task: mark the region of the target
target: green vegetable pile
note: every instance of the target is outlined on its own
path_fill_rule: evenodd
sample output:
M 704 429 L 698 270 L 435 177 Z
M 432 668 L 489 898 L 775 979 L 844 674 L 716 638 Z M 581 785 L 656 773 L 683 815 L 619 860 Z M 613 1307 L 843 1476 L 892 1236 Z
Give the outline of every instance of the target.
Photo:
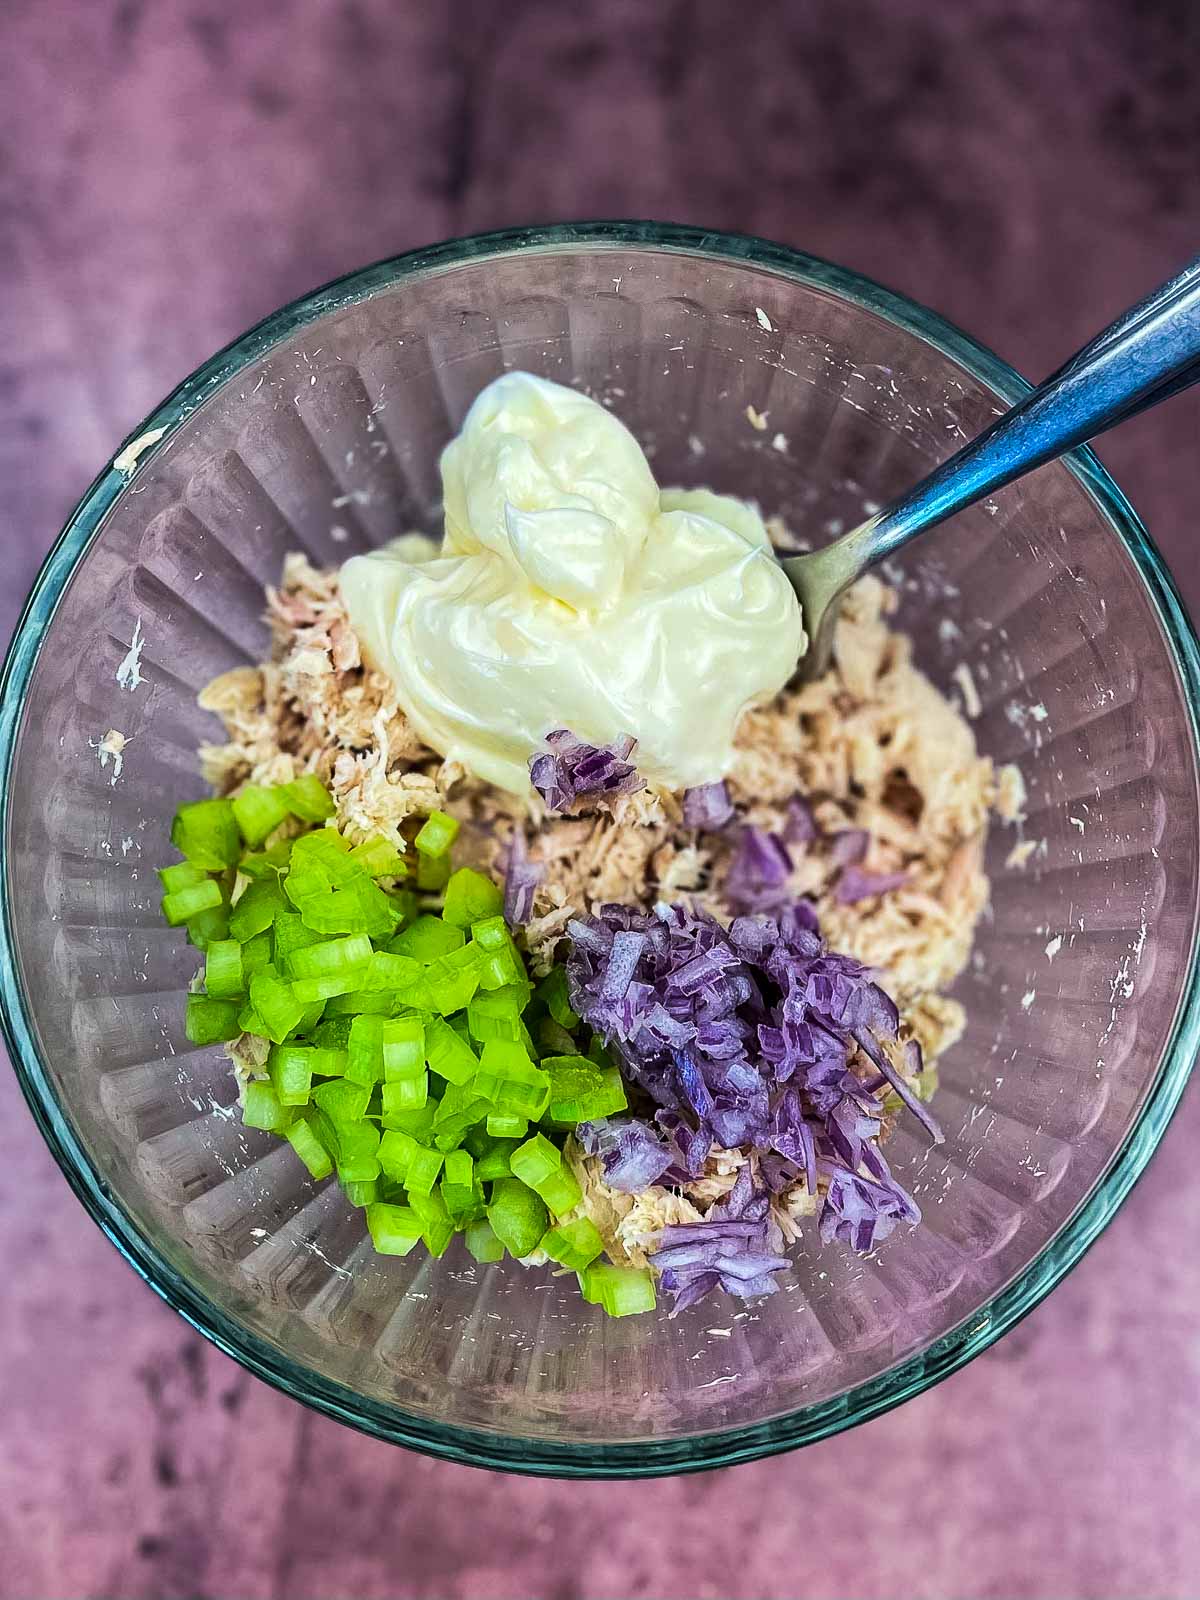
M 471 868 L 450 869 L 458 822 L 435 810 L 415 834 L 415 864 L 381 835 L 352 846 L 333 824 L 334 802 L 316 777 L 272 787 L 247 786 L 234 799 L 207 799 L 180 808 L 171 841 L 184 859 L 160 870 L 164 917 L 204 953 L 203 989 L 187 996 L 186 1036 L 199 1047 L 253 1035 L 267 1043 L 266 1074 L 244 1084 L 244 1124 L 285 1137 L 315 1180 L 335 1173 L 351 1205 L 362 1208 L 376 1252 L 404 1256 L 420 1243 L 440 1257 L 458 1232 L 476 1262 L 526 1256 L 537 1249 L 578 1276 L 584 1298 L 617 1317 L 654 1307 L 653 1274 L 603 1262 L 601 1236 L 589 1218 L 570 1216 L 581 1200 L 581 1186 L 563 1156 L 562 1143 L 576 1124 L 624 1110 L 628 1102 L 619 1073 L 570 1007 L 564 972 L 557 968 L 535 988 L 504 919 L 501 888 Z

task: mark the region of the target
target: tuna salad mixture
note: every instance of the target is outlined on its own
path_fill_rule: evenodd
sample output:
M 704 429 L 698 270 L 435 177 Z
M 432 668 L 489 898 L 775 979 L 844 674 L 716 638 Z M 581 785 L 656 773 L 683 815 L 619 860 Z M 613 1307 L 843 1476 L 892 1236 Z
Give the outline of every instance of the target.
M 163 871 L 166 913 L 205 954 L 188 1006 L 191 1038 L 225 1046 L 241 1079 L 244 1120 L 288 1138 L 316 1181 L 336 1175 L 382 1253 L 444 1252 L 457 1233 L 478 1262 L 512 1257 L 577 1273 L 583 1295 L 614 1316 L 652 1308 L 658 1288 L 677 1311 L 714 1290 L 749 1299 L 776 1291 L 800 1231 L 864 1252 L 921 1214 L 886 1162 L 888 1134 L 905 1117 L 936 1143 L 938 1063 L 964 1033 L 964 1009 L 948 992 L 965 966 L 989 889 L 982 858 L 990 817 L 1017 822 L 1025 799 L 1019 772 L 978 754 L 968 721 L 913 663 L 911 642 L 891 625 L 896 596 L 871 576 L 844 599 L 830 671 L 811 684 L 794 682 L 804 631 L 767 548 L 790 540 L 748 504 L 700 491 L 659 491 L 632 436 L 591 400 L 517 373 L 485 390 L 443 458 L 447 536 L 440 551 L 416 536 L 328 571 L 295 553 L 266 597 L 271 660 L 223 674 L 200 696 L 226 733 L 199 753 L 212 798 L 181 809 L 172 838 L 185 859 Z M 733 634 L 692 663 L 701 700 L 672 665 L 695 592 L 670 563 L 683 545 L 706 613 L 790 642 L 775 658 Z M 655 636 L 637 661 L 625 624 Z M 730 683 L 728 705 L 702 698 L 716 680 Z M 479 693 L 463 674 L 484 660 Z

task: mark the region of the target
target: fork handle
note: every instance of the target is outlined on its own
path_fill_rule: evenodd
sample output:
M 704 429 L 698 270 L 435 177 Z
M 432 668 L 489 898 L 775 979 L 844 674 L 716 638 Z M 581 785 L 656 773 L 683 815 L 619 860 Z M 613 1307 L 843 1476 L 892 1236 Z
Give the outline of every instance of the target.
M 1200 380 L 1200 262 L 1199 258 L 1096 336 L 1054 374 L 915 487 L 845 538 L 856 546 L 854 564 L 860 571 L 895 552 L 912 538 L 1037 467 L 1078 446 Z

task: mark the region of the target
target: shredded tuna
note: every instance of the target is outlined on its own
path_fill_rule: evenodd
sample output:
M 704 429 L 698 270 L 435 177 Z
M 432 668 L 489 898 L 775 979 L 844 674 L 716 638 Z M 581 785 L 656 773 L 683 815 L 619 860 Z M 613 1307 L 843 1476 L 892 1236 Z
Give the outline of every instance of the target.
M 529 858 L 545 870 L 523 938 L 534 972 L 548 971 L 572 917 L 612 901 L 648 908 L 661 899 L 690 898 L 728 922 L 721 886 L 744 824 L 788 841 L 790 896 L 811 896 L 829 945 L 877 969 L 901 1011 L 900 1040 L 918 1044 L 926 1073 L 963 1033 L 966 1014 L 945 992 L 965 966 L 989 889 L 982 859 L 989 814 L 1019 823 L 1026 800 L 1020 771 L 979 756 L 971 726 L 912 662 L 910 641 L 890 626 L 896 596 L 875 577 L 862 578 L 842 603 L 831 672 L 744 714 L 726 787 L 738 813 L 728 829 L 700 834 L 683 824 L 683 795 L 653 788 L 599 800 L 563 817 L 547 815 L 535 794 L 528 802 L 478 782 L 422 744 L 396 701 L 390 680 L 364 666 L 332 572 L 294 554 L 267 602 L 273 643 L 270 662 L 225 673 L 204 690 L 199 703 L 222 719 L 227 742 L 202 747 L 203 774 L 220 794 L 313 771 L 332 787 L 340 826 L 361 839 L 379 831 L 404 848 L 422 817 L 441 807 L 461 820 L 460 858 L 500 877 L 514 821 L 529 823 Z M 584 1190 L 579 1212 L 595 1222 L 613 1259 L 644 1265 L 643 1241 L 664 1227 L 696 1221 L 731 1189 L 745 1157 L 740 1151 L 713 1151 L 701 1176 L 682 1191 L 656 1186 L 635 1197 L 607 1188 L 597 1162 L 569 1140 L 567 1154 Z M 856 867 L 871 875 L 904 877 L 891 891 L 843 904 L 835 893 L 841 866 L 831 841 L 853 829 L 866 833 L 866 851 Z M 786 1240 L 819 1203 L 800 1182 L 772 1197 L 772 1215 Z M 1023 867 L 1034 846 L 1017 845 L 1009 864 Z M 794 828 L 797 796 L 812 826 Z M 234 1049 L 242 1073 L 262 1069 Z

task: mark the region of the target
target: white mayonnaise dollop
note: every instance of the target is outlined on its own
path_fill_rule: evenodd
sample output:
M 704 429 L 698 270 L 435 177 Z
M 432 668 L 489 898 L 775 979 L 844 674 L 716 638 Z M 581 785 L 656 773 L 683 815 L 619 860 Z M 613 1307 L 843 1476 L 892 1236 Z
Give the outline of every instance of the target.
M 562 728 L 597 746 L 626 733 L 637 738 L 637 769 L 650 780 L 678 789 L 718 779 L 731 763 L 736 725 L 745 707 L 772 697 L 790 677 L 806 644 L 798 601 L 771 553 L 763 521 L 755 506 L 705 490 L 659 490 L 641 447 L 626 427 L 600 404 L 553 382 L 520 372 L 501 376 L 480 393 L 442 457 L 446 535 L 441 549 L 411 536 L 343 564 L 340 588 L 368 662 L 393 678 L 401 705 L 425 743 L 483 779 L 520 795 L 529 792 L 527 761 L 551 730 Z

